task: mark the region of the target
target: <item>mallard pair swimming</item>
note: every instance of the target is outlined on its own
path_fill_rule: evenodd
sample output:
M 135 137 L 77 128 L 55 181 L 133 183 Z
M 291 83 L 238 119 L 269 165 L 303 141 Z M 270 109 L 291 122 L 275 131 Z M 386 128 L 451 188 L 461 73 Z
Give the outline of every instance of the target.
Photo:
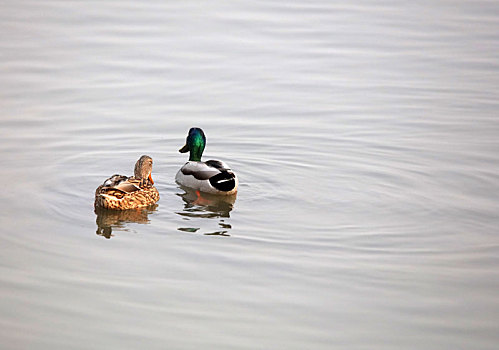
M 190 152 L 189 160 L 177 173 L 175 179 L 178 184 L 197 190 L 208 193 L 222 195 L 229 195 L 237 193 L 238 183 L 238 178 L 224 162 L 217 160 L 200 161 L 206 144 L 206 136 L 201 128 L 191 128 L 186 139 L 186 144 L 178 151 L 182 153 Z M 135 163 L 134 175 L 130 177 L 116 174 L 107 179 L 96 189 L 94 206 L 117 210 L 124 210 L 145 207 L 155 203 L 159 200 L 159 195 L 151 176 L 153 162 L 151 157 L 144 155 Z

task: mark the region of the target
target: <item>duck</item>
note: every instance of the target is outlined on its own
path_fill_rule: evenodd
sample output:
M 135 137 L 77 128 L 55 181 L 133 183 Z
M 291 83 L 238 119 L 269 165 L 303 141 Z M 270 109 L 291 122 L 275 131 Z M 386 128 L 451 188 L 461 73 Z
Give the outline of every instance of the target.
M 180 168 L 177 173 L 175 179 L 179 185 L 203 192 L 218 195 L 232 195 L 237 193 L 239 181 L 237 176 L 225 162 L 218 160 L 208 160 L 204 162 L 201 159 L 206 143 L 206 137 L 202 129 L 197 127 L 194 127 L 189 130 L 185 145 L 178 152 L 185 153 L 189 152 L 189 161 Z
M 160 199 L 158 190 L 153 186 L 154 182 L 151 176 L 153 159 L 146 155 L 142 155 L 136 163 L 134 169 L 134 176 L 128 177 L 123 175 L 115 174 L 106 180 L 96 189 L 94 207 L 97 208 L 103 208 L 115 210 L 125 210 L 146 207 L 155 203 Z

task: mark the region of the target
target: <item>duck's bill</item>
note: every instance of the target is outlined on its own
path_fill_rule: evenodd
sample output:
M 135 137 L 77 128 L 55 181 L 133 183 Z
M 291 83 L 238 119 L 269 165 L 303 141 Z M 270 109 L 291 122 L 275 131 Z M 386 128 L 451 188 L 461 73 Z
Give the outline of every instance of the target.
M 189 148 L 187 144 L 185 145 L 180 149 L 179 150 L 180 153 L 185 153 L 189 151 Z
M 149 178 L 148 176 L 150 182 L 152 183 L 150 184 L 154 184 L 154 182 L 152 178 L 151 174 L 149 174 Z

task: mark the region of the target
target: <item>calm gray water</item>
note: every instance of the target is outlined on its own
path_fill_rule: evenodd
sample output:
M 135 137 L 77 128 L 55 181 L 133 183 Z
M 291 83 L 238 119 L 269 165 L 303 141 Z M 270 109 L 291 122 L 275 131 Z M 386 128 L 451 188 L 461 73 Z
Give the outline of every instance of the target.
M 497 349 L 499 340 L 499 2 L 495 1 L 194 1 L 5 1 L 0 4 L 0 175 L 5 182 L 0 197 L 0 348 L 4 349 Z M 187 158 L 178 152 L 191 125 L 204 128 L 208 138 L 205 158 L 223 159 L 238 173 L 241 183 L 237 198 L 227 201 L 195 196 L 174 184 L 174 175 Z M 129 213 L 93 213 L 93 190 L 113 173 L 132 174 L 134 162 L 144 153 L 154 158 L 153 176 L 162 197 L 155 208 Z

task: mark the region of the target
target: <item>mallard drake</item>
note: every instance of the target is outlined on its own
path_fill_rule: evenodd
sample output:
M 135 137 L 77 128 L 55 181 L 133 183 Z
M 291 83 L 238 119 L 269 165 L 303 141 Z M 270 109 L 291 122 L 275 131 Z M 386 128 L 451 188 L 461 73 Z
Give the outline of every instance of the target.
M 105 180 L 103 184 L 96 189 L 94 206 L 108 209 L 121 210 L 131 209 L 149 206 L 159 200 L 159 195 L 158 191 L 153 185 L 154 183 L 151 176 L 153 162 L 151 157 L 144 155 L 135 163 L 134 176 L 130 177 L 116 174 Z
M 204 192 L 208 193 L 224 195 L 230 195 L 237 192 L 238 184 L 238 179 L 226 163 L 218 160 L 209 160 L 205 162 L 200 161 L 206 144 L 206 138 L 202 129 L 198 128 L 191 128 L 186 139 L 186 144 L 178 151 L 182 153 L 190 152 L 189 161 L 177 172 L 175 180 L 180 185 Z

